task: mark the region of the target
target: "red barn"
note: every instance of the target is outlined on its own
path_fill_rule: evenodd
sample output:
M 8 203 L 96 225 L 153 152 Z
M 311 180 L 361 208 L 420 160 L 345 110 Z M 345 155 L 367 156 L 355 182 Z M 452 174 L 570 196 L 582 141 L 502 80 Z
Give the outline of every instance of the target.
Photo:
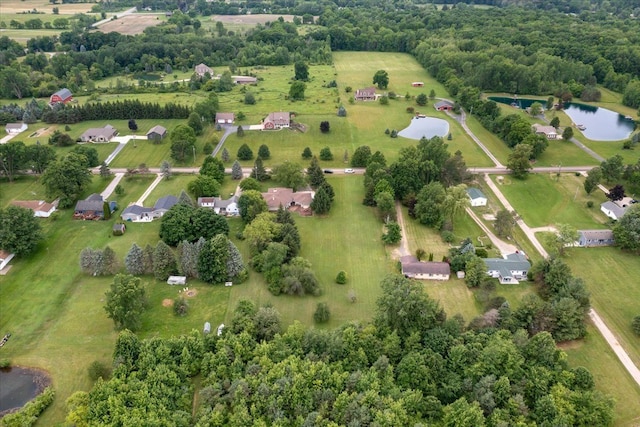
M 50 104 L 60 103 L 64 103 L 65 104 L 73 99 L 72 94 L 70 90 L 66 88 L 64 88 L 54 93 L 50 98 Z

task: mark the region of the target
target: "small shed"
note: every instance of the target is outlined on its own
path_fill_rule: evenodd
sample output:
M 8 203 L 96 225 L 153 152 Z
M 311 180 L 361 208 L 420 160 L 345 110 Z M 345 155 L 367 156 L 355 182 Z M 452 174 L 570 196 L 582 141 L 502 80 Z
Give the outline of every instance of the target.
M 487 199 L 482 191 L 476 188 L 471 187 L 467 189 L 467 194 L 470 200 L 471 207 L 486 206 L 487 204 Z
M 186 283 L 186 277 L 184 276 L 169 276 L 168 281 L 167 279 L 167 284 L 172 285 L 185 285 Z
M 209 334 L 211 331 L 211 326 L 210 322 L 205 322 L 204 324 L 203 333 L 205 334 Z
M 224 324 L 220 324 L 217 329 L 217 336 L 221 336 L 225 327 L 225 325 Z
M 126 230 L 126 228 L 125 224 L 119 223 L 117 223 L 113 225 L 112 231 L 114 236 L 120 236 L 124 234 Z
M 420 81 L 415 81 L 417 82 L 412 82 L 412 87 L 423 87 L 424 85 L 424 83 Z

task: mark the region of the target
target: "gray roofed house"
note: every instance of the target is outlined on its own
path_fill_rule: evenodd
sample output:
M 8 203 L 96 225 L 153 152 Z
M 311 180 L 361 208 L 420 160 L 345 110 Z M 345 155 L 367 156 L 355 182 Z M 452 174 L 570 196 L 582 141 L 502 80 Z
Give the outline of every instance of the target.
M 545 125 L 541 125 L 536 123 L 532 125 L 532 129 L 536 134 L 545 136 L 548 139 L 557 139 L 558 137 L 558 131 L 553 126 Z
M 28 126 L 26 123 L 7 123 L 5 126 L 5 130 L 7 134 L 18 134 L 26 130 L 27 130 Z
M 99 194 L 94 193 L 87 198 L 83 200 L 79 200 L 76 204 L 74 211 L 74 219 L 102 219 L 104 216 L 104 202 L 103 197 Z M 114 211 L 114 208 L 110 210 Z
M 167 129 L 162 126 L 158 125 L 157 125 L 153 127 L 146 133 L 147 139 L 152 140 L 158 140 L 162 139 L 166 136 L 167 132 Z
M 448 280 L 450 276 L 450 265 L 445 262 L 419 262 L 416 257 L 410 255 L 401 257 L 402 274 L 410 278 L 432 280 Z
M 196 65 L 194 71 L 195 69 L 195 73 L 200 77 L 202 77 L 207 73 L 209 73 L 212 77 L 214 73 L 212 69 L 205 64 L 203 63 L 199 63 L 201 64 Z
M 601 211 L 606 215 L 612 219 L 618 220 L 624 216 L 627 210 L 635 201 L 629 197 L 625 197 L 621 200 L 615 201 L 608 201 L 601 204 Z
M 145 207 L 138 205 L 133 204 L 129 206 L 123 210 L 120 216 L 123 221 L 140 222 L 147 221 L 151 221 L 152 219 L 149 215 L 153 209 L 149 207 Z
M 615 242 L 612 230 L 578 230 L 578 234 L 579 236 L 577 244 L 578 247 L 587 247 L 608 246 L 613 245 Z
M 232 78 L 235 84 L 253 84 L 257 83 L 257 78 L 252 76 L 232 76 Z
M 483 259 L 487 268 L 487 274 L 494 278 L 498 278 L 501 284 L 518 284 L 520 280 L 527 279 L 527 274 L 531 267 L 530 263 L 522 251 L 506 255 L 504 258 L 489 258 Z
M 446 100 L 442 100 L 434 104 L 435 109 L 439 111 L 449 111 L 453 110 L 454 106 L 455 105 L 451 102 Z
M 487 198 L 486 197 L 481 190 L 471 187 L 466 190 L 467 194 L 471 201 L 471 206 L 486 206 L 487 202 Z
M 118 134 L 118 132 L 112 125 L 106 125 L 101 128 L 91 128 L 86 130 L 80 137 L 82 142 L 108 142 Z
M 160 198 L 155 204 L 152 211 L 151 215 L 157 218 L 161 217 L 172 207 L 178 203 L 178 198 L 172 195 L 168 195 Z

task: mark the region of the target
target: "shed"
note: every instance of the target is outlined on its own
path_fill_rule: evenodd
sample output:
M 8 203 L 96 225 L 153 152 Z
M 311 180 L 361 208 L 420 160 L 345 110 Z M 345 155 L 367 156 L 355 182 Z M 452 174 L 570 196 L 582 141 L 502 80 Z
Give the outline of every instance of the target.
M 412 82 L 412 86 L 415 87 L 423 87 L 424 85 L 424 83 L 420 81 L 416 81 L 418 82 Z
M 224 324 L 220 324 L 217 329 L 217 336 L 221 336 L 225 327 L 225 325 Z
M 117 223 L 113 225 L 112 232 L 114 236 L 120 236 L 124 234 L 126 230 L 126 228 L 125 224 L 119 223 Z
M 21 122 L 19 123 L 7 123 L 5 126 L 5 130 L 7 134 L 13 135 L 18 134 L 26 130 L 27 130 L 28 126 L 26 123 Z
M 186 276 L 169 276 L 168 281 L 167 279 L 167 284 L 172 285 L 185 285 L 186 283 Z
M 204 324 L 203 333 L 205 334 L 209 334 L 211 331 L 211 326 L 210 322 L 205 322 Z
M 482 193 L 482 191 L 476 188 L 471 187 L 467 189 L 467 194 L 471 202 L 471 206 L 473 207 L 482 206 L 486 206 L 487 204 L 487 200 L 486 196 Z
M 167 129 L 162 126 L 158 125 L 157 125 L 153 127 L 146 133 L 146 135 L 148 140 L 162 140 L 167 134 Z

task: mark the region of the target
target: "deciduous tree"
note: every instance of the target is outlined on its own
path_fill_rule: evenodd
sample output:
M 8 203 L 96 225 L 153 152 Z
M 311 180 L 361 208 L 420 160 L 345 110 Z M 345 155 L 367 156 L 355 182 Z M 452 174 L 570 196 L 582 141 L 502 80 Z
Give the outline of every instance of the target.
M 527 177 L 529 171 L 532 167 L 529 160 L 532 154 L 532 147 L 526 144 L 517 144 L 508 157 L 507 168 L 511 170 L 515 178 L 523 179 Z
M 195 146 L 196 139 L 196 135 L 193 129 L 189 126 L 182 124 L 177 126 L 170 134 L 171 144 L 171 158 L 179 162 L 185 162 L 187 155 L 189 155 Z
M 241 217 L 246 224 L 251 222 L 261 213 L 267 211 L 267 204 L 260 192 L 253 190 L 249 190 L 242 193 L 238 200 L 238 206 Z
M 303 100 L 305 99 L 305 95 L 306 85 L 304 82 L 300 81 L 296 81 L 291 84 L 289 91 L 289 98 L 293 100 Z
M 120 330 L 127 329 L 134 332 L 139 330 L 142 326 L 141 317 L 145 309 L 147 304 L 145 288 L 139 278 L 129 275 L 119 274 L 115 276 L 110 288 L 105 294 L 106 298 L 105 310 L 108 317 L 114 321 L 116 330 Z
M 379 89 L 386 89 L 388 86 L 389 82 L 389 78 L 388 73 L 384 70 L 379 70 L 374 74 L 373 79 L 373 84 L 377 85 Z
M 613 229 L 614 237 L 617 245 L 626 250 L 636 253 L 640 253 L 640 204 L 635 204 L 628 208 L 624 215 L 616 224 Z
M 51 198 L 59 198 L 59 208 L 65 208 L 71 206 L 91 181 L 92 177 L 91 172 L 85 167 L 85 157 L 74 153 L 69 153 L 67 156 L 50 164 L 45 171 L 42 177 L 42 181 L 45 186 L 47 196 Z
M 199 256 L 198 265 L 198 269 L 199 277 L 204 281 L 211 284 L 217 284 L 225 282 L 228 278 L 227 267 L 227 261 L 229 257 L 229 245 L 226 236 L 219 234 L 206 242 Z
M 0 209 L 0 247 L 10 253 L 15 253 L 16 256 L 23 256 L 33 252 L 43 237 L 41 227 L 31 210 L 16 206 L 10 206 L 5 209 Z
M 303 186 L 304 186 L 305 180 L 302 168 L 299 164 L 287 161 L 274 167 L 272 171 L 273 179 L 280 183 L 285 187 L 291 188 L 295 191 Z

